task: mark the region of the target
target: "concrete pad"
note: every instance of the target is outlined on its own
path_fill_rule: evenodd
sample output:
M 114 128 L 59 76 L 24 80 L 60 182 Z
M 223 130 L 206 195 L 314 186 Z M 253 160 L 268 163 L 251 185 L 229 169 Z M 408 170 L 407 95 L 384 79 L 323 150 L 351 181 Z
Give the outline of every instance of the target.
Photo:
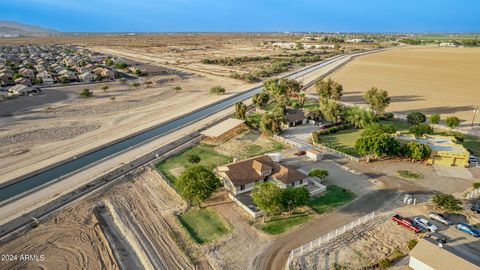
M 458 178 L 465 179 L 473 179 L 473 176 L 467 168 L 460 167 L 456 167 L 437 165 L 433 165 L 434 169 L 438 176 L 442 176 Z
M 321 160 L 323 161 L 313 162 L 300 168 L 300 170 L 304 171 L 308 173 L 312 169 L 318 168 L 327 170 L 329 173 L 329 177 L 326 179 L 329 183 L 340 186 L 349 190 L 355 193 L 359 196 L 363 195 L 375 188 L 375 184 L 370 181 L 369 178 L 363 175 L 356 172 L 352 172 L 344 168 L 340 165 L 332 161 L 326 160 Z

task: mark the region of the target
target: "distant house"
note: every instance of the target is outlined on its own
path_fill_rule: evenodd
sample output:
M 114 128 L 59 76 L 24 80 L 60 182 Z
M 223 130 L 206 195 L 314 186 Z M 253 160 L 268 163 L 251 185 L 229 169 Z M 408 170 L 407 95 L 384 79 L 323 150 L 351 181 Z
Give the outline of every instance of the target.
M 62 77 L 65 77 L 69 79 L 70 81 L 75 80 L 77 80 L 76 73 L 72 71 L 65 69 L 64 69 L 61 71 L 57 73 Z
M 318 150 L 314 149 L 310 149 L 306 151 L 306 157 L 314 161 L 318 161 L 323 159 L 323 153 Z
M 0 86 L 14 85 L 14 81 L 12 77 L 12 74 L 8 73 L 0 72 Z
M 82 67 L 79 67 L 78 70 L 80 73 L 91 72 L 93 71 L 94 67 L 92 64 L 88 64 Z
M 19 75 L 20 74 L 25 78 L 33 79 L 34 77 L 34 71 L 30 69 L 26 68 L 22 68 L 18 70 Z
M 307 122 L 307 118 L 303 110 L 297 109 L 286 109 L 286 115 L 287 123 L 284 128 L 293 127 L 299 125 L 308 123 Z
M 421 238 L 410 254 L 409 267 L 414 270 L 443 270 L 447 269 L 476 270 L 480 269 L 480 256 L 477 254 L 469 252 L 463 252 L 463 250 L 457 249 L 457 246 L 448 246 L 448 244 L 440 244 L 431 239 Z
M 94 80 L 95 76 L 93 73 L 89 72 L 86 72 L 79 75 L 79 80 L 85 82 L 90 82 Z
M 42 80 L 44 85 L 50 85 L 54 84 L 54 80 L 50 74 L 48 72 L 44 71 L 36 75 L 37 78 Z
M 93 70 L 94 74 L 100 77 L 110 79 L 112 80 L 115 79 L 115 72 L 109 69 L 100 67 L 98 67 Z
M 273 161 L 268 155 L 264 155 L 220 166 L 215 169 L 218 175 L 223 181 L 225 188 L 229 190 L 234 195 L 236 195 L 251 191 L 256 183 L 266 182 L 270 180 L 277 184 L 279 187 L 284 188 L 288 186 L 294 187 L 308 185 L 308 176 L 292 167 L 289 167 Z
M 44 66 L 39 64 L 38 64 L 34 66 L 35 70 L 38 72 L 42 72 L 46 70 Z
M 31 87 L 20 84 L 19 84 L 9 88 L 8 91 L 10 96 L 20 96 L 27 95 L 33 92 L 34 88 L 33 90 Z
M 32 84 L 32 83 L 30 79 L 21 77 L 22 78 L 19 78 L 15 79 L 15 84 L 18 84 L 16 85 L 20 84 L 28 86 L 31 86 Z

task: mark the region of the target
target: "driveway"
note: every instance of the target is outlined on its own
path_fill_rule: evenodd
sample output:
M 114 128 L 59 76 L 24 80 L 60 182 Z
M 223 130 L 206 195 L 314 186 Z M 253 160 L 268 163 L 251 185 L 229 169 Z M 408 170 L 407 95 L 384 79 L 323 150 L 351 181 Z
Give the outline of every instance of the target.
M 473 179 L 473 176 L 467 168 L 438 165 L 433 165 L 437 174 L 437 175 L 441 176 L 458 178 L 465 179 Z
M 291 127 L 283 131 L 285 137 L 289 138 L 293 137 L 299 140 L 303 141 L 308 142 L 311 137 L 311 133 L 314 131 L 318 131 L 320 127 L 312 124 L 304 124 L 295 127 Z

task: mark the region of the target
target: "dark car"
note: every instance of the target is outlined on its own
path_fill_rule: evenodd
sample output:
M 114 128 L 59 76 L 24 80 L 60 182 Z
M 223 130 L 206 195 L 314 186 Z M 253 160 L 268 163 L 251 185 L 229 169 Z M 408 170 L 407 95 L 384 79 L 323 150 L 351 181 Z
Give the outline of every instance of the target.
M 480 203 L 475 203 L 477 204 L 473 204 L 471 208 L 471 210 L 475 212 L 480 214 Z

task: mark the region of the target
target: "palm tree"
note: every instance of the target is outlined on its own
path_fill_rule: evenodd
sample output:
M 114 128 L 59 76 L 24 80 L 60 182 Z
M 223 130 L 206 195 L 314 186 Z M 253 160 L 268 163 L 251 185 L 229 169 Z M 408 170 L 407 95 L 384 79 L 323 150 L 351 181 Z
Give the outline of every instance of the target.
M 237 118 L 242 119 L 246 119 L 246 114 L 247 106 L 242 102 L 237 102 L 235 105 L 235 114 Z
M 299 107 L 303 107 L 305 102 L 306 96 L 304 92 L 301 92 L 298 97 L 298 104 L 301 106 Z

